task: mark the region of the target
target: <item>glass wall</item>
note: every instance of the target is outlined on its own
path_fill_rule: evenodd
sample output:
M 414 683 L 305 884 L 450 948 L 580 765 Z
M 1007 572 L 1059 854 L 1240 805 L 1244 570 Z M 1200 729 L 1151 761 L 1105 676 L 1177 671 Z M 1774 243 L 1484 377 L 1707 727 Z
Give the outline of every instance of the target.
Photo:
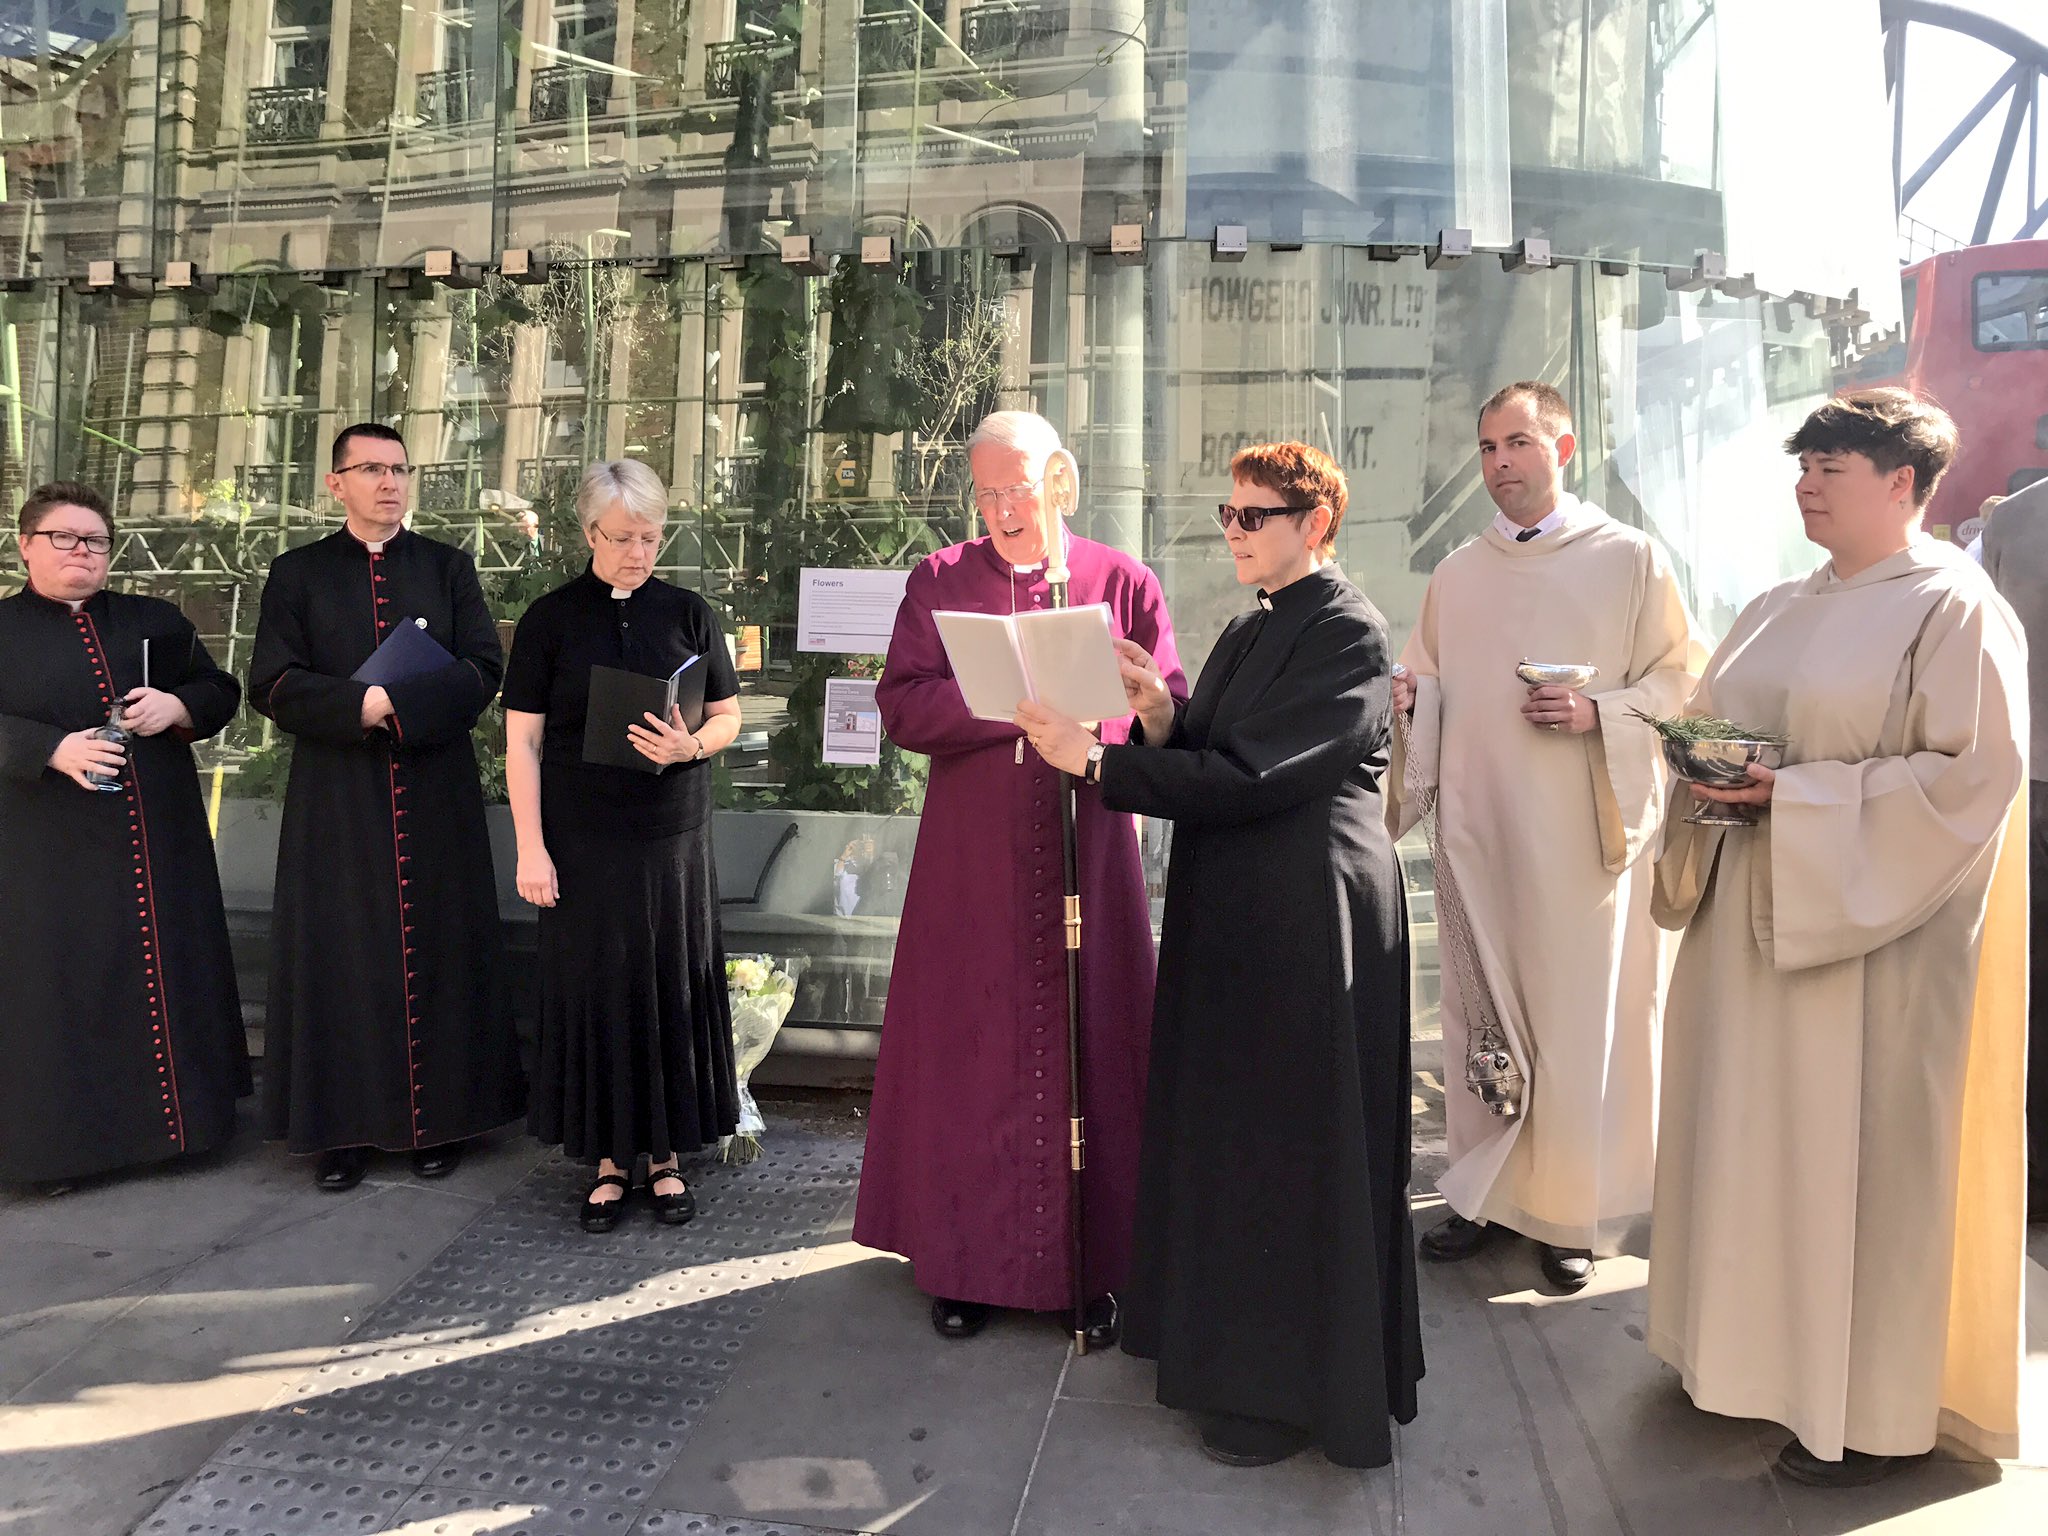
M 1829 386 L 1846 325 L 1745 286 L 1674 288 L 1667 272 L 1720 245 L 1725 203 L 1715 119 L 1729 80 L 1712 0 L 925 0 L 27 0 L 32 22 L 0 26 L 0 497 L 61 474 L 106 486 L 118 503 L 117 582 L 179 601 L 230 668 L 244 670 L 263 575 L 273 554 L 337 524 L 320 476 L 333 432 L 359 418 L 399 426 L 417 465 L 415 527 L 469 548 L 504 624 L 583 563 L 567 496 L 587 461 L 629 455 L 656 468 L 672 492 L 662 574 L 704 591 L 725 618 L 743 679 L 744 734 L 720 763 L 718 848 L 729 942 L 803 962 L 797 1023 L 863 1029 L 879 1023 L 925 766 L 887 744 L 876 768 L 823 761 L 825 682 L 877 674 L 881 659 L 797 649 L 797 580 L 803 567 L 897 568 L 974 533 L 963 438 L 988 409 L 1030 406 L 1058 423 L 1083 466 L 1079 532 L 1137 553 L 1161 572 L 1184 654 L 1198 660 L 1244 602 L 1213 520 L 1236 447 L 1283 436 L 1323 445 L 1352 477 L 1342 563 L 1404 634 L 1434 563 L 1491 517 L 1472 442 L 1477 403 L 1512 378 L 1552 379 L 1574 400 L 1582 442 L 1576 489 L 1670 546 L 1701 619 L 1718 632 L 1759 588 L 1806 563 L 1778 442 Z M 227 845 L 282 788 L 285 743 L 248 711 L 203 756 Z M 1420 248 L 1460 225 L 1482 246 L 1548 238 L 1562 264 L 1511 273 L 1495 253 L 1431 265 Z M 494 795 L 502 790 L 501 720 L 478 732 Z M 1417 869 L 1418 954 L 1429 964 L 1427 871 Z M 1245 224 L 1250 251 L 1219 258 L 1209 237 Z M 784 263 L 780 236 L 813 235 L 813 264 Z M 1137 226 L 1138 249 L 1111 250 L 1118 226 Z

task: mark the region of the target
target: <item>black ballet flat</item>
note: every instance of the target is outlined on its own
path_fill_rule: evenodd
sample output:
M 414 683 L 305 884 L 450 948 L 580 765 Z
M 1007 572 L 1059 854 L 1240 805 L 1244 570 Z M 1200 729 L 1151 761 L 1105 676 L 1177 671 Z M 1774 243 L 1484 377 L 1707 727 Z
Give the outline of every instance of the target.
M 620 1192 L 619 1198 L 602 1202 L 587 1197 L 580 1210 L 579 1221 L 584 1231 L 599 1234 L 611 1232 L 616 1227 L 631 1186 L 625 1176 L 606 1174 L 596 1178 L 590 1193 L 594 1196 L 601 1188 L 617 1188 Z
M 989 1321 L 992 1309 L 984 1304 L 935 1297 L 931 1305 L 931 1319 L 936 1332 L 943 1338 L 951 1340 L 963 1340 L 971 1338 L 983 1331 Z
M 1291 1425 L 1232 1414 L 1202 1415 L 1201 1426 L 1202 1450 L 1210 1459 L 1228 1466 L 1247 1468 L 1269 1466 L 1286 1460 L 1306 1449 L 1312 1440 L 1308 1432 Z
M 1106 1351 L 1114 1348 L 1121 1339 L 1121 1316 L 1119 1303 L 1113 1293 L 1106 1293 L 1087 1304 L 1083 1314 L 1083 1336 L 1090 1351 Z
M 672 1178 L 682 1182 L 678 1166 L 649 1171 L 648 1183 L 649 1195 L 658 1221 L 667 1225 L 682 1225 L 691 1220 L 698 1211 L 694 1193 L 687 1185 L 679 1193 L 663 1195 L 654 1191 L 654 1185 L 661 1180 Z
M 315 1169 L 316 1186 L 324 1192 L 335 1193 L 346 1192 L 356 1187 L 365 1175 L 367 1167 L 367 1152 L 363 1147 L 348 1147 L 325 1151 L 319 1154 Z

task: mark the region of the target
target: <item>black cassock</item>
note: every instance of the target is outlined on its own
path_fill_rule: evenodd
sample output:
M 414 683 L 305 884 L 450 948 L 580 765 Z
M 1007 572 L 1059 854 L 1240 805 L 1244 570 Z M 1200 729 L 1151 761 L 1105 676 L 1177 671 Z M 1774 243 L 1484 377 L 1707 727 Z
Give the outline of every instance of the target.
M 1264 1418 L 1308 1430 L 1339 1465 L 1378 1466 L 1391 1460 L 1391 1420 L 1412 1420 L 1423 1366 L 1406 1189 L 1410 1170 L 1409 974 L 1403 884 L 1378 790 L 1390 743 L 1390 661 L 1383 617 L 1331 566 L 1273 593 L 1270 610 L 1245 615 L 1225 629 L 1164 746 L 1110 747 L 1100 771 L 1106 805 L 1173 821 L 1125 1348 L 1158 1362 L 1158 1400 L 1170 1407 Z
M 458 549 L 404 530 L 375 549 L 345 530 L 277 557 L 264 590 L 250 676 L 250 703 L 296 738 L 282 823 L 274 902 L 263 1093 L 265 1132 L 300 1153 L 359 1145 L 411 1150 L 468 1138 L 521 1116 L 524 1084 L 503 978 L 503 946 L 484 806 L 470 731 L 496 692 L 504 661 L 472 561 Z M 443 669 L 387 687 L 397 713 L 392 728 L 364 732 L 359 721 L 365 686 L 349 679 L 394 627 L 423 618 L 429 634 L 457 659 Z
M 182 613 L 159 599 L 102 591 L 74 611 L 30 590 L 0 602 L 0 941 L 0 1179 L 34 1180 L 67 1178 L 209 1149 L 230 1137 L 237 1098 L 250 1092 L 250 1072 L 212 841 L 189 741 L 218 733 L 236 712 L 240 689 L 212 661 Z M 90 792 L 46 765 L 62 736 L 103 723 L 114 700 L 142 683 L 143 640 L 149 640 L 150 684 L 181 698 L 194 727 L 132 740 L 119 792 Z

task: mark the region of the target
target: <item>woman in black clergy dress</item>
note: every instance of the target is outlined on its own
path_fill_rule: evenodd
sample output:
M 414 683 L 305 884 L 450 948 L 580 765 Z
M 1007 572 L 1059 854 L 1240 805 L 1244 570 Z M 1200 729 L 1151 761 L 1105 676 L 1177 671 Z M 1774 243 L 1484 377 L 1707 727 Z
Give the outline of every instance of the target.
M 1391 662 L 1383 617 L 1329 562 L 1348 494 L 1340 469 L 1306 444 L 1268 444 L 1242 450 L 1232 462 L 1233 500 L 1219 509 L 1239 582 L 1260 588 L 1260 606 L 1225 629 L 1188 703 L 1175 710 L 1148 656 L 1123 644 L 1125 682 L 1142 727 L 1127 746 L 1103 747 L 1072 722 L 1027 704 L 1017 720 L 1052 765 L 1097 780 L 1110 808 L 1174 820 L 1141 1167 L 1134 1275 L 1123 1347 L 1158 1362 L 1158 1401 L 1199 1415 L 1205 1452 L 1231 1465 L 1266 1465 L 1317 1442 L 1332 1462 L 1360 1468 L 1392 1459 L 1391 1422 L 1412 1420 L 1423 1369 L 1408 1204 L 1410 1109 L 1408 952 L 1400 865 L 1383 824 L 1379 782 L 1389 751 Z
M 539 908 L 539 1043 L 529 1122 L 533 1135 L 598 1168 L 579 1218 L 587 1230 L 606 1233 L 617 1224 L 638 1155 L 649 1157 L 649 1192 L 658 1219 L 673 1225 L 690 1220 L 696 1204 L 679 1171 L 679 1157 L 734 1131 L 737 1093 L 711 837 L 710 757 L 736 739 L 740 718 L 735 671 L 716 617 L 701 596 L 653 577 L 668 500 L 660 479 L 643 464 L 621 459 L 592 465 L 579 486 L 576 507 L 593 559 L 588 572 L 535 601 L 517 625 L 505 683 L 509 791 L 518 847 L 517 888 Z M 601 665 L 664 679 L 694 656 L 705 670 L 705 716 L 697 732 L 650 716 L 627 732 L 634 750 L 661 769 L 652 773 L 582 760 L 592 666 Z
M 113 531 L 108 504 L 91 486 L 55 482 L 30 493 L 17 525 L 28 577 L 25 590 L 0 602 L 0 1048 L 0 1180 L 57 1181 L 219 1147 L 234 1131 L 236 1100 L 252 1090 L 240 1008 L 211 836 L 189 743 L 222 730 L 237 709 L 240 688 L 210 658 L 190 622 L 167 601 L 106 590 Z M 131 738 L 125 748 L 91 736 L 119 700 Z M 96 791 L 87 778 L 110 776 L 114 788 Z

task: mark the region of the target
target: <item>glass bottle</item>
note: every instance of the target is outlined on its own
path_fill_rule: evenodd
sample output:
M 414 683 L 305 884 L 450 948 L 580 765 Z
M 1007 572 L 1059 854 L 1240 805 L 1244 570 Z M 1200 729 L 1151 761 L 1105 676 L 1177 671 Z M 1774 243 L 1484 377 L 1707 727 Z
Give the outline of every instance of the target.
M 127 747 L 133 738 L 126 725 L 123 703 L 117 698 L 110 710 L 105 724 L 91 732 L 92 739 L 107 741 Z M 121 790 L 118 768 L 110 773 L 87 772 L 86 780 L 94 789 L 104 792 L 113 792 Z

